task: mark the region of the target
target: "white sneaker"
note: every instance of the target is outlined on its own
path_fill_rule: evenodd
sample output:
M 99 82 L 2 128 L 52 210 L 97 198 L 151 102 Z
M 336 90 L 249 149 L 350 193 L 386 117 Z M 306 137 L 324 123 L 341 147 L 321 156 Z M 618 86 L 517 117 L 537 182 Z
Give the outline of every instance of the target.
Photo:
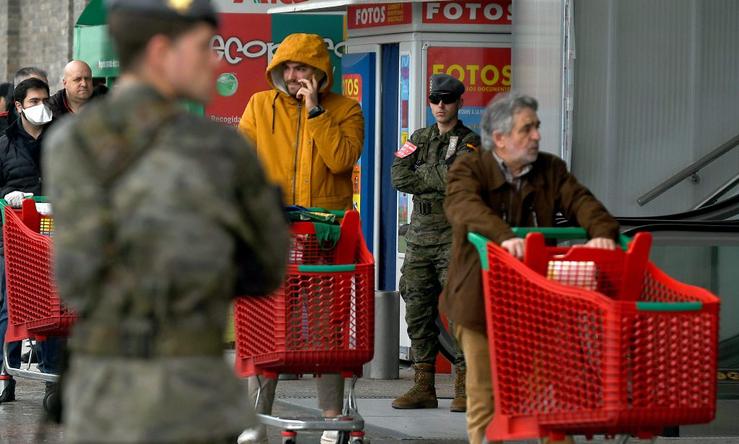
M 335 430 L 326 430 L 328 431 L 324 431 L 322 435 L 321 434 L 320 444 L 335 444 L 338 442 L 339 436 L 339 432 Z
M 246 429 L 241 433 L 237 439 L 237 444 L 269 444 L 266 436 L 266 432 L 263 426 L 259 426 L 255 427 Z

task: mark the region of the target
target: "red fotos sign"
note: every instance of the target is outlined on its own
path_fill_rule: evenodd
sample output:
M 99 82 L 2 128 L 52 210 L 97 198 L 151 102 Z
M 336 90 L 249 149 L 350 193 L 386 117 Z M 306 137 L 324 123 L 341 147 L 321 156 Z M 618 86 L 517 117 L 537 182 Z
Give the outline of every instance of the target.
M 423 3 L 422 14 L 422 22 L 428 24 L 449 24 L 458 25 L 462 24 L 475 25 L 511 25 L 512 6 L 510 0 L 457 0 L 455 1 L 433 2 Z
M 511 48 L 452 47 L 429 47 L 427 54 L 428 78 L 433 74 L 443 73 L 456 77 L 465 85 L 466 90 L 463 97 L 466 106 L 477 106 L 484 107 L 496 94 L 510 90 L 511 84 Z
M 342 92 L 344 96 L 353 99 L 362 104 L 362 76 L 359 74 L 344 74 L 343 77 Z
M 388 4 L 369 4 L 360 6 L 352 5 L 348 6 L 347 21 L 347 29 L 358 29 L 410 24 L 412 21 L 412 3 L 390 3 Z

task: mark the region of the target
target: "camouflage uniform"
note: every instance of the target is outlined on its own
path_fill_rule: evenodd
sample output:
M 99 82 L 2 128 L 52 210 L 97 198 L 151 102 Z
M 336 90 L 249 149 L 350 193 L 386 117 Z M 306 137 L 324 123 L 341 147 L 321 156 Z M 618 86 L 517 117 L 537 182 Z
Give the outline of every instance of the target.
M 277 190 L 268 185 L 253 149 L 236 132 L 188 113 L 147 86 L 134 84 L 88 105 L 75 120 L 61 122 L 51 133 L 44 150 L 49 194 L 55 211 L 55 271 L 60 297 L 80 315 L 69 343 L 71 357 L 63 388 L 65 434 L 66 442 L 224 442 L 257 422 L 245 390 L 223 357 L 223 336 L 229 304 L 235 294 L 264 294 L 280 285 L 286 260 L 288 233 Z
M 393 186 L 399 191 L 413 194 L 413 209 L 410 226 L 406 236 L 407 250 L 401 271 L 400 292 L 406 304 L 406 321 L 415 363 L 434 363 L 439 350 L 438 329 L 435 321 L 438 315 L 438 297 L 445 284 L 452 236 L 451 228 L 443 212 L 443 203 L 447 182 L 447 171 L 457 155 L 475 149 L 481 143 L 478 135 L 458 121 L 457 125 L 450 131 L 440 136 L 437 124 L 415 131 L 409 140 L 418 148 L 405 158 L 395 158 L 391 169 Z M 455 365 L 464 365 L 463 356 L 459 348 L 455 347 Z

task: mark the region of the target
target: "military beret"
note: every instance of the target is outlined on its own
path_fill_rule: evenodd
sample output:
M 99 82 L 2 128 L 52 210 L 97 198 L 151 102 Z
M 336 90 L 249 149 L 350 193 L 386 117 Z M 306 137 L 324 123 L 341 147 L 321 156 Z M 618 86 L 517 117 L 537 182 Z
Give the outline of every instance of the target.
M 466 91 L 463 83 L 454 77 L 446 74 L 435 74 L 430 77 L 429 94 L 451 94 L 457 97 L 459 97 Z
M 145 13 L 151 15 L 159 16 L 165 18 L 182 19 L 190 21 L 206 21 L 218 27 L 218 17 L 216 12 L 211 4 L 210 0 L 107 0 L 107 6 L 109 11 L 125 11 Z

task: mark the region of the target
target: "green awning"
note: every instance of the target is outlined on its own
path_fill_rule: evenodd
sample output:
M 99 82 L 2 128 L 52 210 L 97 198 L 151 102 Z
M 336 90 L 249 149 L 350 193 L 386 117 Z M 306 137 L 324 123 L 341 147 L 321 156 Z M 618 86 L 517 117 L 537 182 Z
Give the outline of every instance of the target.
M 91 0 L 82 13 L 76 23 L 76 26 L 90 26 L 103 25 L 107 23 L 107 15 L 104 3 L 104 0 Z

